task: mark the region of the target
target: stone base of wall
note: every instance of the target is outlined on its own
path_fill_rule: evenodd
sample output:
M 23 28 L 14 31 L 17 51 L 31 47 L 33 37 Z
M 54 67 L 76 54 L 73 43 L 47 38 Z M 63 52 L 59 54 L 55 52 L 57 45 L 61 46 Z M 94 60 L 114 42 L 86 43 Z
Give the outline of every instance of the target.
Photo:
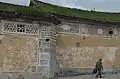
M 49 76 L 47 75 L 49 74 L 36 73 L 24 73 L 20 74 L 16 73 L 1 73 L 0 75 L 0 79 L 49 79 L 54 78 Z
M 92 73 L 93 69 L 94 68 L 63 68 L 59 69 L 61 70 L 59 74 L 57 75 L 60 77 L 71 76 L 84 75 L 90 75 L 94 73 Z M 113 74 L 120 73 L 120 68 L 104 68 L 103 74 Z
M 61 74 L 59 73 L 55 76 L 54 77 L 50 76 L 47 75 L 49 74 L 35 73 L 1 73 L 0 75 L 0 79 L 57 79 L 59 77 L 73 76 L 84 75 L 91 75 L 92 73 L 92 68 L 61 68 Z M 120 73 L 120 68 L 105 68 L 103 72 L 103 74 L 115 74 Z

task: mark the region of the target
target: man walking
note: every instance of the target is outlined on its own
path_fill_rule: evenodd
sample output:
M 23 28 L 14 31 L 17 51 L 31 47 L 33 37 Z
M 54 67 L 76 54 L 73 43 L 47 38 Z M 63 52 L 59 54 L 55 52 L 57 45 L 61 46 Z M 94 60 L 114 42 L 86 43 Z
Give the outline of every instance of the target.
M 96 79 L 99 75 L 101 79 L 103 77 L 101 76 L 103 68 L 102 59 L 99 59 L 96 63 L 96 67 L 95 67 L 97 71 L 96 77 Z

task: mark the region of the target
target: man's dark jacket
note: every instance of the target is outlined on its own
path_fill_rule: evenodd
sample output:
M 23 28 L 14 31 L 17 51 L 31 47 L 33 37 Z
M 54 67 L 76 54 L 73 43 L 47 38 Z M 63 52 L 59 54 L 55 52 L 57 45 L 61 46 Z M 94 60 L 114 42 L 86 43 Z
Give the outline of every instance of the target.
M 102 61 L 97 61 L 95 69 L 96 68 L 98 70 L 104 69 L 103 68 L 103 66 Z

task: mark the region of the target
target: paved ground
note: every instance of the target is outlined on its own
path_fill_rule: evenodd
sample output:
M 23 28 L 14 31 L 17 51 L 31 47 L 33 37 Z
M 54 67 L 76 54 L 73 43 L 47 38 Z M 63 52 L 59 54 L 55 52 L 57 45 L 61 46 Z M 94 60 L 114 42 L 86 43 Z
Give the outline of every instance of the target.
M 93 75 L 88 75 L 78 76 L 72 77 L 60 78 L 58 79 L 120 79 L 120 74 L 105 74 L 104 76 L 103 74 L 103 78 L 95 78 L 95 76 Z

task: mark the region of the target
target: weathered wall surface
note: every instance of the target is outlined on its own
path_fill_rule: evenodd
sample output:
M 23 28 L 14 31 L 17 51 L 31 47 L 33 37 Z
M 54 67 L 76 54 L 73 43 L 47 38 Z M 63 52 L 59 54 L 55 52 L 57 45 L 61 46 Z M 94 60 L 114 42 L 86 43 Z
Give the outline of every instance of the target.
M 95 63 L 99 58 L 103 58 L 103 63 L 105 67 L 120 67 L 120 61 L 119 63 L 120 57 L 120 38 L 115 39 L 111 38 L 113 39 L 105 39 L 98 37 L 91 37 L 87 38 L 84 40 L 83 41 L 82 37 L 76 36 L 62 36 L 62 35 L 57 37 L 57 57 L 59 61 L 60 65 L 60 67 L 67 68 L 93 68 L 95 64 Z M 76 43 L 79 43 L 80 44 L 77 48 Z
M 37 51 L 37 47 L 38 41 L 32 38 L 25 38 L 19 37 L 7 36 L 1 35 L 0 38 L 0 71 L 3 72 L 24 72 L 24 71 L 28 66 L 32 64 L 33 61 L 36 61 Z

